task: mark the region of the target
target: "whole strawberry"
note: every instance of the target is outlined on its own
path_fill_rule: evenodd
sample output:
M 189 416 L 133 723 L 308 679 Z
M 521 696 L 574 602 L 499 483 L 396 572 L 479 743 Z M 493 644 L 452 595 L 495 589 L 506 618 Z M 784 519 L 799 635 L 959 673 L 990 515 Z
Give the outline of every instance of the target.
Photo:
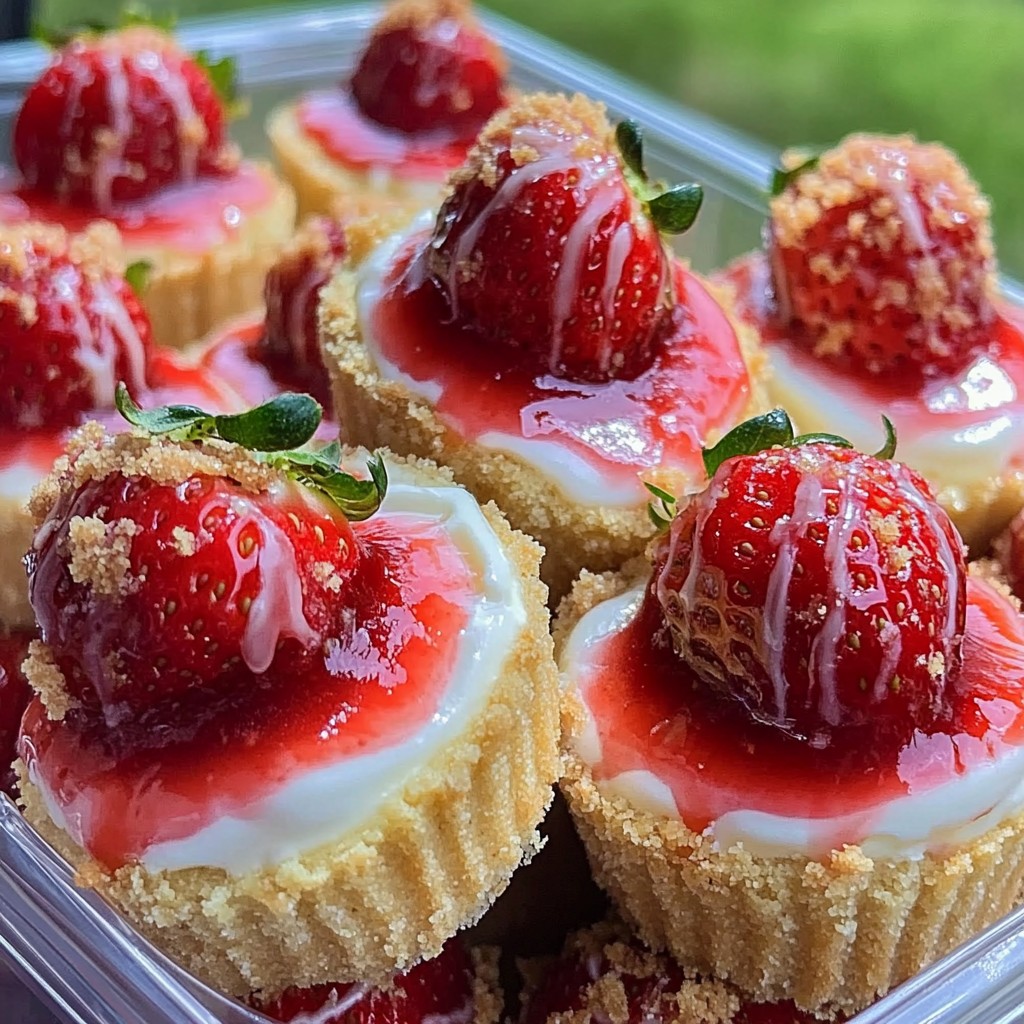
M 434 133 L 450 138 L 471 140 L 503 103 L 505 61 L 498 48 L 471 15 L 466 0 L 401 0 L 391 5 L 375 28 L 351 79 L 351 92 L 364 115 L 377 123 L 410 134 Z
M 672 326 L 674 305 L 686 297 L 673 294 L 671 263 L 659 230 L 683 231 L 695 218 L 701 195 L 698 186 L 683 186 L 662 195 L 645 181 L 639 130 L 629 121 L 620 127 L 618 145 L 601 106 L 583 98 L 538 94 L 525 97 L 489 122 L 463 168 L 455 172 L 423 258 L 426 273 L 440 293 L 452 321 L 487 345 L 498 343 L 520 349 L 539 372 L 588 382 L 636 376 L 650 365 L 659 343 Z
M 15 161 L 26 185 L 50 193 L 66 203 L 108 212 L 120 204 L 142 199 L 167 186 L 193 182 L 198 176 L 221 173 L 238 159 L 226 142 L 224 105 L 207 70 L 165 33 L 142 25 L 115 32 L 79 36 L 63 47 L 26 96 L 14 126 L 13 143 Z
M 421 963 L 396 978 L 391 987 L 385 990 L 350 984 L 327 984 L 306 988 L 291 988 L 271 1001 L 255 996 L 249 1001 L 255 1008 L 276 1021 L 316 1020 L 317 1024 L 429 1024 L 447 1020 L 473 1021 L 475 971 L 471 959 L 459 941 L 450 940 L 437 958 Z
M 262 359 L 283 377 L 301 384 L 326 406 L 329 402 L 330 391 L 318 341 L 317 308 L 320 290 L 329 279 L 336 264 L 346 254 L 347 246 L 344 228 L 337 220 L 322 216 L 314 216 L 305 221 L 268 272 L 264 287 L 266 313 L 264 333 L 259 346 Z
M 989 221 L 989 205 L 956 157 L 941 145 L 919 143 L 909 137 L 853 135 L 815 161 L 789 160 L 791 171 L 777 173 L 778 194 L 772 199 L 768 238 L 779 317 L 792 325 L 794 338 L 812 349 L 817 356 L 860 373 L 877 376 L 909 375 L 911 381 L 961 371 L 988 342 L 994 315 L 995 261 Z
M 67 471 L 78 483 L 49 514 L 28 557 L 31 601 L 45 642 L 49 645 L 71 700 L 102 708 L 109 723 L 117 723 L 168 700 L 194 695 L 233 693 L 279 675 L 292 679 L 301 673 L 305 658 L 321 656 L 326 640 L 336 633 L 337 596 L 359 559 L 359 549 L 347 517 L 365 517 L 377 507 L 386 485 L 382 475 L 360 482 L 339 470 L 337 444 L 317 452 L 278 450 L 308 440 L 320 421 L 320 407 L 308 396 L 284 395 L 246 414 L 214 417 L 184 405 L 143 413 L 121 389 L 117 407 L 138 429 L 187 437 L 220 436 L 263 451 L 262 458 L 295 480 L 280 480 L 259 491 L 227 473 L 173 472 L 182 458 L 172 446 L 164 457 L 149 450 L 117 472 L 78 470 L 78 461 L 97 459 L 91 447 L 72 459 Z M 165 457 L 171 473 L 160 476 Z
M 840 728 L 866 725 L 904 738 L 942 713 L 947 686 L 958 670 L 966 611 L 966 569 L 963 545 L 948 517 L 918 473 L 891 459 L 894 437 L 881 457 L 858 453 L 834 437 L 794 438 L 787 415 L 778 410 L 738 427 L 706 455 L 710 484 L 676 516 L 654 552 L 654 587 L 678 654 L 709 687 L 742 704 L 753 717 L 811 742 L 824 743 Z
M 8 428 L 61 427 L 78 423 L 86 411 L 113 407 L 115 382 L 123 378 L 137 390 L 145 387 L 151 348 L 150 322 L 124 276 L 114 229 L 100 225 L 81 236 L 69 237 L 61 228 L 30 224 L 0 229 L 0 424 Z
M 16 746 L 22 717 L 31 697 L 30 687 L 21 669 L 32 635 L 26 632 L 9 633 L 0 629 L 0 791 L 15 799 L 18 791 L 16 772 L 11 768 L 16 756 Z

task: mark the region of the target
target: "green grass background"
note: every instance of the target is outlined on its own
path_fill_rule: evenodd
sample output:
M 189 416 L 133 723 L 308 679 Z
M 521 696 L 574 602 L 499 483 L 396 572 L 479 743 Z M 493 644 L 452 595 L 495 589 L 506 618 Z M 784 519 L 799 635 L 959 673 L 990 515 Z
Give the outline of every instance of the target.
M 1009 272 L 1024 277 L 1024 115 L 1024 0 L 489 0 L 487 6 L 591 55 L 655 89 L 773 144 L 828 143 L 849 130 L 912 131 L 923 137 L 945 141 L 959 151 L 983 188 L 992 196 L 1002 265 Z M 50 23 L 107 15 L 117 4 L 111 0 L 37 0 L 41 15 Z M 157 0 L 151 9 L 176 9 L 182 16 L 255 6 L 281 5 L 281 0 Z

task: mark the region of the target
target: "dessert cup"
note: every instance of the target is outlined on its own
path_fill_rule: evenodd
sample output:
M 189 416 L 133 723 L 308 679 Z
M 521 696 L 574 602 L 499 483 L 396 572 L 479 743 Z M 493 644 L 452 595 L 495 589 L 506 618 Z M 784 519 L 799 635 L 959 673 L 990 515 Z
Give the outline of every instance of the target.
M 422 685 L 442 685 L 439 709 L 431 718 L 429 698 L 398 738 L 380 739 L 380 752 L 303 770 L 301 765 L 270 770 L 268 792 L 254 791 L 233 811 L 218 812 L 216 786 L 196 805 L 207 827 L 146 808 L 146 790 L 134 790 L 133 814 L 157 814 L 149 823 L 172 837 L 156 843 L 136 835 L 133 847 L 98 859 L 96 832 L 84 837 L 51 772 L 64 743 L 78 746 L 85 711 L 66 708 L 54 652 L 39 644 L 26 666 L 30 681 L 46 695 L 33 703 L 23 728 L 24 800 L 28 819 L 76 866 L 82 883 L 100 890 L 145 934 L 198 976 L 230 994 L 339 981 L 378 982 L 439 951 L 446 940 L 479 917 L 538 846 L 537 826 L 548 806 L 557 769 L 557 696 L 537 545 L 512 530 L 493 506 L 481 508 L 441 470 L 428 463 L 387 457 L 391 483 L 380 514 L 353 528 L 361 546 L 396 529 L 434 529 L 448 555 L 453 545 L 467 558 L 470 619 L 454 645 L 451 679 L 431 684 L 424 668 Z M 281 481 L 240 449 L 213 442 L 186 449 L 135 434 L 109 439 L 88 427 L 72 441 L 71 453 L 33 500 L 36 521 L 42 523 L 70 482 L 141 469 L 171 481 L 200 473 L 242 481 L 257 496 Z M 103 796 L 83 777 L 80 796 Z M 329 592 L 337 592 L 331 576 L 316 572 Z M 352 802 L 352 787 L 370 795 Z M 190 765 L 180 778 L 196 782 Z

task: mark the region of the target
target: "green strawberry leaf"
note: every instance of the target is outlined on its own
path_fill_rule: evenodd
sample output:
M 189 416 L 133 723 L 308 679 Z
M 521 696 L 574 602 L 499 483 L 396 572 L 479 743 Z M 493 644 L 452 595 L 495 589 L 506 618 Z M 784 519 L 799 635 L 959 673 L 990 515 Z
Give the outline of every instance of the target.
M 132 425 L 154 435 L 166 435 L 181 432 L 191 439 L 206 436 L 212 436 L 215 426 L 215 417 L 196 407 L 187 405 L 169 405 L 150 410 L 142 410 L 132 398 L 124 382 L 118 382 L 115 393 L 115 407 L 121 416 Z
M 242 414 L 214 415 L 192 406 L 172 405 L 144 411 L 132 398 L 125 384 L 120 381 L 115 392 L 115 405 L 119 413 L 132 425 L 148 433 L 183 441 L 217 438 L 237 444 L 253 452 L 254 456 L 336 505 L 352 521 L 366 519 L 377 511 L 387 491 L 388 481 L 386 467 L 378 452 L 367 463 L 369 479 L 356 478 L 341 468 L 342 447 L 336 440 L 320 448 L 297 450 L 312 438 L 322 419 L 322 406 L 307 394 L 284 393 Z
M 814 155 L 795 167 L 790 169 L 779 167 L 773 169 L 770 185 L 769 192 L 772 197 L 779 196 L 800 175 L 815 168 L 818 164 L 820 156 Z
M 616 127 L 615 133 L 616 143 L 621 154 L 625 166 L 637 176 L 642 183 L 648 181 L 643 161 L 643 138 L 641 126 L 634 120 L 628 119 L 619 123 Z
M 616 125 L 615 135 L 616 143 L 621 155 L 626 180 L 635 196 L 642 204 L 658 231 L 665 234 L 679 234 L 689 229 L 695 220 L 703 199 L 703 191 L 700 185 L 693 183 L 678 185 L 667 189 L 664 183 L 650 181 L 644 166 L 643 155 L 643 132 L 638 123 L 630 118 Z
M 650 520 L 659 531 L 665 529 L 670 523 L 676 512 L 677 499 L 669 492 L 649 482 L 644 481 L 644 486 L 657 500 L 648 504 L 647 509 Z
M 883 414 L 882 419 L 886 435 L 886 439 L 883 445 L 874 455 L 875 458 L 882 459 L 892 459 L 895 455 L 897 444 L 897 437 L 894 425 L 890 419 Z
M 126 267 L 124 274 L 125 279 L 137 297 L 142 298 L 148 286 L 153 268 L 152 263 L 146 260 L 139 260 L 133 262 Z
M 819 443 L 825 443 L 844 448 L 854 448 L 853 444 L 848 440 L 838 435 L 822 432 L 815 432 L 800 435 L 794 437 L 787 447 L 796 447 L 800 445 Z
M 317 401 L 307 394 L 284 393 L 244 413 L 214 416 L 217 435 L 223 439 L 238 444 L 253 451 L 274 452 L 300 447 L 312 438 L 321 422 L 323 410 Z
M 124 28 L 139 26 L 147 26 L 166 32 L 173 31 L 178 19 L 175 14 L 154 15 L 145 4 L 132 2 L 125 5 L 116 19 L 107 21 L 96 19 L 84 20 L 62 28 L 56 28 L 37 21 L 31 27 L 31 38 L 51 48 L 60 48 L 79 36 L 88 35 L 98 35 Z
M 246 102 L 240 97 L 238 85 L 237 60 L 231 56 L 216 58 L 207 50 L 202 49 L 193 53 L 193 58 L 199 67 L 206 72 L 223 106 L 229 117 L 238 117 L 246 112 Z
M 370 479 L 358 479 L 340 468 L 341 447 L 336 441 L 322 448 L 306 451 L 279 452 L 260 457 L 299 483 L 335 504 L 350 521 L 360 521 L 370 517 L 377 511 L 386 494 L 388 485 L 386 469 L 380 454 L 376 452 L 366 463 Z
M 704 466 L 709 480 L 727 459 L 740 455 L 750 455 L 774 447 L 788 447 L 794 439 L 794 431 L 789 415 L 780 407 L 743 422 L 724 435 L 716 445 L 703 451 Z
M 648 200 L 647 206 L 652 219 L 659 231 L 665 234 L 680 234 L 689 229 L 695 221 L 703 201 L 703 190 L 700 185 L 693 183 L 676 185 L 667 191 Z

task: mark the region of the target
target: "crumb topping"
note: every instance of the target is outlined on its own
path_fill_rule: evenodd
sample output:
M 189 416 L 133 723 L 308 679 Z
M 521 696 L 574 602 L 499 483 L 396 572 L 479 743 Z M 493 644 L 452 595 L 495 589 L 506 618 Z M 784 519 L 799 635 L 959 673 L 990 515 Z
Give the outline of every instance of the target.
M 821 156 L 816 166 L 798 174 L 770 205 L 772 243 L 781 250 L 811 250 L 810 235 L 832 211 L 852 208 L 845 220 L 846 238 L 836 238 L 832 252 L 810 252 L 806 267 L 823 283 L 834 288 L 865 273 L 900 251 L 905 252 L 911 282 L 885 278 L 872 282 L 871 315 L 897 310 L 950 332 L 962 332 L 981 325 L 988 307 L 979 308 L 979 296 L 990 300 L 996 291 L 995 254 L 990 225 L 990 204 L 952 151 L 937 143 L 919 143 L 909 135 L 891 137 L 855 133 Z M 816 356 L 834 356 L 843 352 L 852 341 L 858 316 L 835 313 L 820 324 L 815 320 Z M 931 332 L 927 343 L 937 357 L 949 356 L 952 348 L 941 332 Z M 807 153 L 792 150 L 783 156 L 783 167 L 793 170 L 806 160 Z M 942 240 L 955 232 L 956 243 Z
M 74 516 L 69 523 L 69 572 L 76 582 L 89 585 L 97 594 L 113 597 L 126 591 L 131 586 L 129 577 L 131 541 L 141 530 L 131 519 L 120 519 L 110 524 L 96 516 Z
M 388 6 L 372 30 L 371 39 L 402 29 L 424 30 L 443 20 L 451 19 L 465 25 L 477 27 L 478 23 L 471 10 L 468 0 L 397 0 Z
M 69 234 L 63 227 L 36 222 L 20 224 L 0 224 L 0 274 L 5 273 L 22 278 L 34 269 L 34 253 L 41 252 L 56 257 L 66 257 L 79 268 L 87 278 L 94 280 L 104 276 L 123 275 L 125 264 L 120 235 L 115 226 L 107 221 L 96 221 L 79 233 Z
M 91 422 L 76 431 L 68 442 L 67 453 L 56 461 L 49 475 L 37 487 L 29 500 L 29 510 L 38 529 L 63 496 L 69 495 L 89 481 L 100 480 L 114 474 L 130 477 L 147 478 L 161 485 L 176 485 L 198 474 L 232 479 L 244 489 L 254 494 L 266 491 L 282 475 L 241 447 L 218 439 L 207 439 L 197 443 L 183 444 L 137 432 L 109 435 L 100 424 Z
M 579 94 L 569 97 L 560 94 L 536 93 L 528 94 L 495 115 L 485 126 L 462 167 L 455 170 L 449 178 L 449 190 L 477 178 L 493 189 L 500 178 L 499 157 L 508 152 L 518 167 L 537 161 L 541 155 L 530 141 L 530 135 L 544 134 L 563 138 L 570 142 L 570 157 L 581 160 L 594 158 L 614 150 L 614 138 L 604 105 Z
M 78 702 L 69 692 L 63 675 L 54 660 L 50 648 L 41 641 L 34 640 L 29 644 L 28 655 L 23 667 L 26 678 L 43 703 L 49 718 L 56 721 L 62 720 L 70 710 L 78 706 Z

